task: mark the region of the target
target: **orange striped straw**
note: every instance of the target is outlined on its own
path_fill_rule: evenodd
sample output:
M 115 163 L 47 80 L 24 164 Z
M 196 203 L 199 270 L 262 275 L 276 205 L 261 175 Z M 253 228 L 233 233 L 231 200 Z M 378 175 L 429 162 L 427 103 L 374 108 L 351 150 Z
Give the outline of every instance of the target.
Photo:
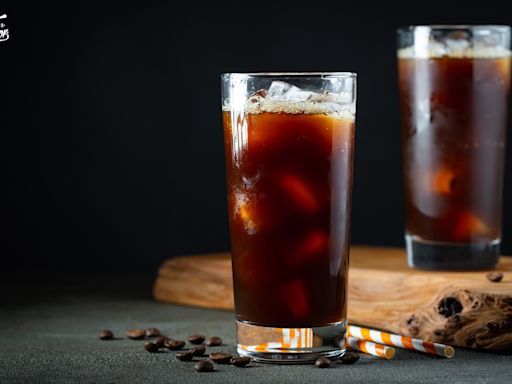
M 256 352 L 279 353 L 293 352 L 296 353 L 306 353 L 311 352 L 308 348 L 313 348 L 315 343 L 312 328 L 283 329 L 279 328 L 274 328 L 275 336 L 275 340 L 260 344 L 254 345 L 239 345 L 240 348 L 247 351 Z M 346 347 L 350 349 L 359 351 L 386 359 L 392 359 L 395 353 L 394 348 L 369 341 L 352 338 L 347 338 L 345 342 Z M 300 351 L 301 347 L 304 350 Z
M 266 343 L 254 345 L 239 345 L 244 350 L 255 352 L 275 352 L 273 353 L 285 352 L 289 350 L 296 352 L 295 349 L 313 348 L 314 344 L 314 339 L 313 330 L 310 328 L 296 328 L 292 329 L 280 328 L 273 328 L 274 340 Z M 304 350 L 305 353 L 310 351 Z
M 375 343 L 371 341 L 363 340 L 352 337 L 346 337 L 346 346 L 350 349 L 363 352 L 372 355 L 377 356 L 389 360 L 393 358 L 395 354 L 395 350 L 392 347 Z
M 347 337 L 349 337 L 381 343 L 389 346 L 393 346 L 441 356 L 448 358 L 452 358 L 455 352 L 453 347 L 447 345 L 425 341 L 395 334 L 387 333 L 382 331 L 365 328 L 353 325 L 349 325 L 347 331 Z

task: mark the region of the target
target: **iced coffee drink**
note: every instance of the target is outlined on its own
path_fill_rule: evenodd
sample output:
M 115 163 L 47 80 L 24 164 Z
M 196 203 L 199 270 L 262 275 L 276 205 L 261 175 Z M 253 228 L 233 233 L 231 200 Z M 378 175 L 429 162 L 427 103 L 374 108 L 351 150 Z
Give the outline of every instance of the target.
M 228 201 L 231 238 L 238 346 L 240 353 L 264 360 L 304 361 L 313 359 L 321 355 L 334 356 L 342 354 L 346 320 L 346 300 L 354 129 L 355 78 L 353 74 L 327 74 L 253 75 L 232 74 L 224 76 L 230 96 L 224 106 L 223 115 L 228 187 Z
M 508 27 L 445 27 L 411 27 L 399 31 L 398 70 L 401 111 L 403 162 L 405 182 L 406 240 L 410 265 L 430 269 L 478 269 L 495 267 L 498 259 L 501 234 L 503 176 L 511 58 L 509 47 L 510 31 Z

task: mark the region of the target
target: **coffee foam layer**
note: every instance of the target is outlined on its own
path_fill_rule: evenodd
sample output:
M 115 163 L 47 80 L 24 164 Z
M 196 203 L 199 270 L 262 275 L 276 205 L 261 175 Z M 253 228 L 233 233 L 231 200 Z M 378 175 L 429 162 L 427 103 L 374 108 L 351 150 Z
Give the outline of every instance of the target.
M 276 113 L 299 114 L 330 114 L 345 118 L 349 117 L 353 118 L 354 114 L 350 109 L 350 105 L 342 105 L 334 103 L 303 101 L 291 101 L 275 100 L 262 98 L 261 100 L 256 103 L 248 102 L 246 109 L 248 113 Z
M 448 47 L 443 44 L 434 42 L 424 49 L 418 49 L 412 46 L 400 49 L 397 52 L 398 58 L 402 59 L 425 58 L 440 58 L 444 57 L 453 58 L 484 59 L 491 59 L 506 58 L 511 56 L 511 51 L 503 47 L 490 47 L 482 46 L 466 47 L 457 49 Z
M 354 120 L 355 112 L 355 95 L 350 92 L 330 92 L 326 91 L 320 93 L 305 89 L 300 88 L 292 84 L 279 80 L 273 80 L 269 87 L 260 89 L 253 93 L 248 97 L 244 94 L 245 101 L 240 97 L 233 97 L 234 104 L 231 106 L 225 103 L 223 106 L 223 111 L 237 110 L 243 112 L 252 114 L 269 113 L 294 114 L 323 114 L 342 119 L 349 119 Z M 241 90 L 245 93 L 245 89 Z

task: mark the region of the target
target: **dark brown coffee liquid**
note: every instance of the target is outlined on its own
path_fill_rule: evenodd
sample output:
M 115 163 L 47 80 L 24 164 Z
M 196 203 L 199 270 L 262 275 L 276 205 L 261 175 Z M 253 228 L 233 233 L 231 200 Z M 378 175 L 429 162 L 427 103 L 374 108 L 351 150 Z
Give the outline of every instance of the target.
M 223 112 L 228 182 L 228 200 L 230 219 L 235 301 L 237 319 L 257 325 L 287 328 L 321 326 L 346 320 L 346 295 L 349 241 L 350 197 L 352 174 L 354 121 L 323 114 L 261 113 L 247 113 L 237 116 Z
M 510 73 L 510 58 L 470 58 L 440 57 L 442 58 L 419 59 L 402 58 L 398 60 L 399 88 L 400 93 L 406 213 L 406 233 L 424 241 L 457 244 L 481 244 L 499 241 L 501 234 L 503 172 Z

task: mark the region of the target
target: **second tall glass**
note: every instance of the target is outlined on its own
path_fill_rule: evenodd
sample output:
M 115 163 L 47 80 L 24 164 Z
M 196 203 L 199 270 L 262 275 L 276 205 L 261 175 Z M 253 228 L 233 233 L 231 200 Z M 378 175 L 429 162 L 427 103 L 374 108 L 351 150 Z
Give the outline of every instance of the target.
M 261 73 L 257 74 L 226 74 L 222 76 L 224 130 L 228 188 L 228 197 L 237 331 L 238 353 L 263 361 L 287 363 L 313 361 L 320 356 L 337 357 L 343 353 L 346 325 L 347 274 L 348 270 L 356 80 L 354 73 Z
M 410 266 L 429 269 L 476 269 L 491 268 L 497 265 L 501 235 L 502 197 L 507 112 L 510 77 L 510 28 L 506 26 L 415 26 L 398 31 L 398 71 L 401 108 L 402 138 L 405 184 L 406 222 L 406 241 Z

